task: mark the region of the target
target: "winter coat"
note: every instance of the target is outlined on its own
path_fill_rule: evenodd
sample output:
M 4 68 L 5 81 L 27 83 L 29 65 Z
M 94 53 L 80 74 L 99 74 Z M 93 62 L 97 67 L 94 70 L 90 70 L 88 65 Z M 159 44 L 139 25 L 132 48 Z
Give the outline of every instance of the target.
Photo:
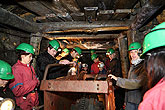
M 112 74 L 118 77 L 122 77 L 121 67 L 120 62 L 117 58 L 115 58 L 111 60 L 108 67 L 108 70 L 111 70 L 110 74 Z
M 12 68 L 12 72 L 14 76 L 14 78 L 10 84 L 9 83 L 9 87 L 12 91 L 14 93 L 17 105 L 20 106 L 21 109 L 26 110 L 31 110 L 32 108 L 33 107 L 38 105 L 39 103 L 38 98 L 38 94 L 36 90 L 35 92 L 35 88 L 37 88 L 39 84 L 39 81 L 36 76 L 34 69 L 30 64 L 29 66 L 27 65 L 22 63 L 18 60 L 16 64 L 14 64 Z
M 36 61 L 37 65 L 36 69 L 37 67 L 37 75 L 38 75 L 40 80 L 41 80 L 43 79 L 45 70 L 47 65 L 50 64 L 58 63 L 59 61 L 57 60 L 53 57 L 52 57 L 47 51 L 42 53 L 37 57 Z M 54 67 L 56 66 L 49 68 L 48 70 L 47 79 L 54 79 L 58 77 L 65 76 L 67 75 L 67 70 L 66 72 L 65 67 L 66 67 L 68 66 L 62 67 L 56 67 L 58 66 Z
M 138 110 L 165 110 L 165 77 L 164 79 L 162 78 L 155 86 L 146 92 L 143 98 L 143 100 L 140 104 Z
M 129 103 L 139 104 L 141 102 L 142 98 L 142 83 L 143 81 L 146 77 L 146 73 L 143 67 L 143 62 L 145 61 L 141 61 L 139 64 L 135 65 L 131 65 L 130 69 L 128 73 L 128 78 L 126 79 L 127 78 L 122 78 L 118 77 L 116 84 L 118 86 L 122 88 L 128 89 L 127 90 L 125 94 L 125 102 L 131 102 Z

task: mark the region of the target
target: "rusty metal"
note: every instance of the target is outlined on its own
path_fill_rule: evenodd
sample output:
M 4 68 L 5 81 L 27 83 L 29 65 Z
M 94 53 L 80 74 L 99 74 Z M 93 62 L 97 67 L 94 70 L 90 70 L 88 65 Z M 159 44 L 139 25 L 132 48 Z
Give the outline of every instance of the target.
M 77 80 L 69 80 L 71 81 L 63 80 L 64 81 L 60 80 L 61 81 L 55 80 L 44 80 L 41 82 L 41 86 L 42 85 L 40 89 L 42 90 L 51 91 L 55 91 L 60 92 L 58 91 L 65 92 L 81 92 L 96 93 L 108 93 L 108 86 L 107 81 L 93 81 Z
M 44 75 L 44 78 L 41 83 L 40 90 L 43 90 L 44 92 L 44 110 L 70 110 L 73 103 L 75 103 L 76 100 L 81 98 L 83 94 L 83 93 L 98 94 L 105 94 L 106 110 L 115 110 L 114 101 L 114 92 L 111 81 L 101 81 L 95 80 L 101 78 L 106 78 L 106 75 L 87 75 L 86 79 L 88 78 L 92 78 L 96 79 L 93 81 L 89 80 L 77 80 L 75 79 L 79 77 L 78 76 L 74 76 L 68 78 L 68 80 L 65 80 L 65 78 L 58 78 L 58 80 L 54 79 L 55 80 L 46 80 L 46 77 L 49 67 L 56 66 L 64 66 L 60 64 L 49 64 L 46 68 Z M 69 78 L 70 78 L 73 80 L 69 80 Z

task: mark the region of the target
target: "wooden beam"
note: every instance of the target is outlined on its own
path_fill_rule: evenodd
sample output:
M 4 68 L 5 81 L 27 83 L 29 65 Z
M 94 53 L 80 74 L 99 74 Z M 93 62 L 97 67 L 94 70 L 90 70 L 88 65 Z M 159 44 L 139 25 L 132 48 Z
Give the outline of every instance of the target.
M 32 34 L 33 36 L 38 37 L 44 37 L 51 40 L 54 39 L 113 39 L 118 38 L 118 34 L 104 34 L 92 35 L 94 34 L 90 35 L 84 34 L 70 35 L 53 35 L 38 33 L 34 34 Z
M 59 31 L 67 30 L 72 29 L 90 29 L 95 28 L 99 29 L 104 28 L 105 30 L 112 27 L 114 28 L 123 27 L 125 28 L 125 26 L 127 30 L 129 25 L 130 25 L 131 21 L 106 21 L 108 22 L 103 21 L 99 21 L 91 23 L 89 23 L 84 21 L 80 21 L 78 22 L 60 22 L 44 23 L 40 23 L 39 26 L 42 32 L 46 32 L 58 30 Z
M 161 8 L 165 5 L 165 0 L 148 0 L 150 1 L 146 3 L 141 9 L 137 15 L 134 21 L 131 25 L 131 28 L 134 30 L 136 30 L 140 28 L 145 24 L 148 22 L 150 21 L 148 20 L 152 20 L 151 17 Z
M 127 41 L 126 36 L 125 38 L 123 34 L 120 34 L 120 37 L 118 39 L 119 47 L 120 55 L 121 65 L 123 77 L 126 78 L 128 74 L 129 63 L 128 60 L 128 53 L 127 49 L 128 51 L 127 46 Z
M 10 29 L 0 28 L 0 32 L 3 33 L 5 33 L 13 36 L 22 37 L 30 37 L 30 33 L 27 33 L 23 32 Z
M 61 33 L 66 33 L 75 32 L 79 32 L 92 33 L 96 33 L 100 31 L 114 31 L 127 30 L 129 29 L 128 25 L 127 27 L 104 27 L 100 28 L 86 29 L 72 29 L 60 31 L 54 30 L 56 31 L 50 31 L 45 33 L 48 34 L 55 34 L 58 33 L 56 34 Z
M 0 23 L 3 24 L 7 25 L 8 26 L 16 28 L 20 30 L 22 30 L 26 32 L 37 32 L 39 29 L 36 25 L 28 21 L 23 19 L 16 15 L 4 9 L 0 8 Z

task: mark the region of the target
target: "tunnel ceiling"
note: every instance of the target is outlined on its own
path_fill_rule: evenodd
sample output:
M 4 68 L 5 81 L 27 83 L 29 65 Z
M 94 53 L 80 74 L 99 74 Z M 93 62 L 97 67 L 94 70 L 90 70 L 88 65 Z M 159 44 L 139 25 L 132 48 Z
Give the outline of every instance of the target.
M 25 20 L 38 26 L 39 28 L 38 30 L 34 28 L 30 29 L 24 29 L 19 26 L 23 31 L 28 31 L 34 35 L 44 37 L 50 39 L 58 39 L 68 43 L 68 45 L 78 45 L 85 49 L 89 49 L 95 46 L 99 49 L 111 47 L 116 45 L 116 41 L 120 34 L 127 30 L 132 26 L 134 30 L 135 29 L 139 28 L 145 23 L 148 18 L 144 15 L 140 15 L 144 10 L 148 14 L 147 16 L 151 17 L 158 9 L 162 8 L 162 3 L 160 7 L 159 5 L 164 0 L 5 0 L 0 2 L 0 7 L 16 15 Z M 160 3 L 153 5 L 155 1 L 160 1 Z M 2 23 L 0 27 L 7 26 Z M 147 8 L 151 6 L 152 9 Z M 139 19 L 137 15 L 138 15 L 139 14 Z

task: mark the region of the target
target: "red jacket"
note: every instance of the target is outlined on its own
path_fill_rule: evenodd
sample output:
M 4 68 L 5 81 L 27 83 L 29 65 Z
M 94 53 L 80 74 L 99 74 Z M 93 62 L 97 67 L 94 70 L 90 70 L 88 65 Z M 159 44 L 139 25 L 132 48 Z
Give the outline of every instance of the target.
M 91 74 L 98 74 L 99 73 L 99 69 L 98 64 L 101 62 L 99 61 L 97 62 L 92 64 L 91 67 Z
M 143 100 L 140 104 L 138 110 L 165 110 L 165 80 L 163 80 L 163 77 L 155 86 L 146 92 L 143 98 Z
M 15 96 L 17 105 L 21 107 L 21 109 L 26 110 L 31 110 L 32 108 L 33 107 L 39 104 L 38 98 L 38 94 L 37 91 L 33 92 L 32 94 L 32 92 L 39 84 L 39 82 L 37 78 L 36 79 L 36 75 L 33 67 L 31 66 L 28 67 L 27 65 L 23 64 L 18 60 L 16 64 L 12 67 L 12 72 L 14 76 L 14 77 L 13 81 L 9 84 L 10 89 L 11 89 Z

